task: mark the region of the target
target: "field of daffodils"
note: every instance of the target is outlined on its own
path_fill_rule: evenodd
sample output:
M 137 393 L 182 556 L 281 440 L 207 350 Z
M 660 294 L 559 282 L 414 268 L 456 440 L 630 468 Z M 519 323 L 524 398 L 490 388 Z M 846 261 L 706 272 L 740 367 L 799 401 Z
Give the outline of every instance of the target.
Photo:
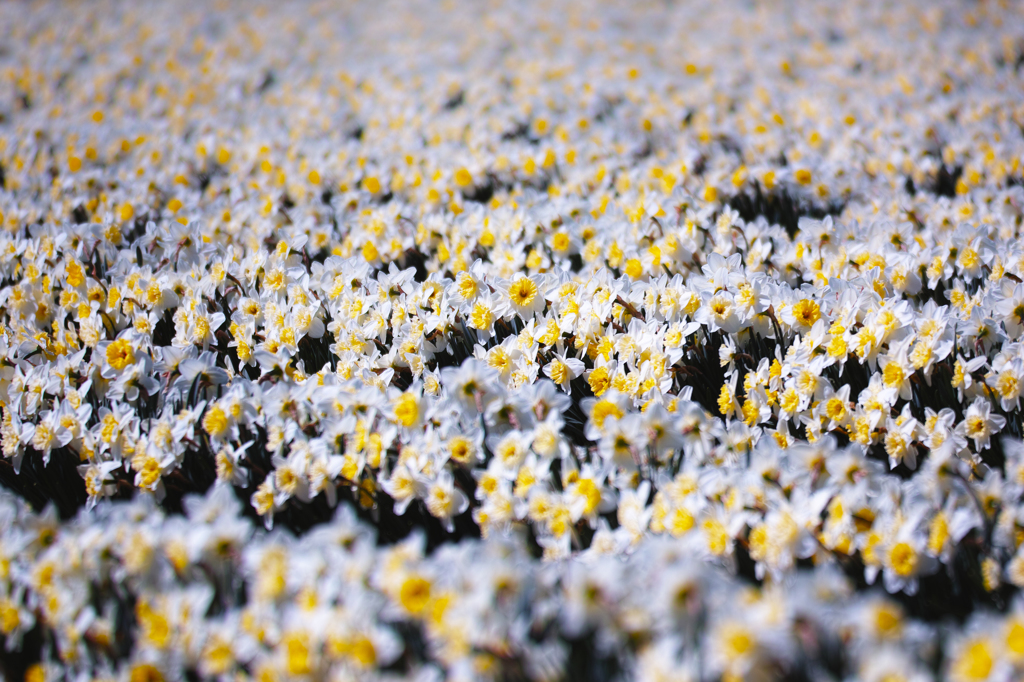
M 22 681 L 577 681 L 1009 682 L 1024 678 L 1024 4 L 1012 1 L 354 0 L 350 2 L 97 2 L 0 3 L 0 678 Z

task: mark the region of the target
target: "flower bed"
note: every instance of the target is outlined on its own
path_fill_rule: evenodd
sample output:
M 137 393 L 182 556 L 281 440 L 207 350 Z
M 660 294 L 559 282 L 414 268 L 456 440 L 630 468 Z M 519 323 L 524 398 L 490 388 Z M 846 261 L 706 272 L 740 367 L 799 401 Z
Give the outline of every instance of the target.
M 679 5 L 667 3 L 410 3 L 190 5 L 186 3 L 0 6 L 0 500 L 0 672 L 13 679 L 716 679 L 1012 680 L 1024 675 L 1024 433 L 1020 397 L 1024 383 L 1024 168 L 1024 15 L 1016 5 L 826 3 Z

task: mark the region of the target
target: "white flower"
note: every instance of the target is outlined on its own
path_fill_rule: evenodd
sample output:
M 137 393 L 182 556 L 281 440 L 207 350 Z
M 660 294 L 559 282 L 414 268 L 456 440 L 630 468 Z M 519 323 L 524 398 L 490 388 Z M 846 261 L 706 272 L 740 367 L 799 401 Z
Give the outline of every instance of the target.
M 424 484 L 426 488 L 424 503 L 428 511 L 435 517 L 442 521 L 447 531 L 452 532 L 454 528 L 454 517 L 463 514 L 469 507 L 469 501 L 463 491 L 455 487 L 452 474 L 446 469 L 442 469 L 434 480 Z
M 607 423 L 599 444 L 600 453 L 605 462 L 613 466 L 622 468 L 632 471 L 641 466 L 647 459 L 645 450 L 648 442 L 648 438 L 642 417 L 637 414 L 630 414 L 620 418 L 611 418 Z
M 544 366 L 543 370 L 545 375 L 551 378 L 554 383 L 559 386 L 569 394 L 571 394 L 571 389 L 570 382 L 584 372 L 585 366 L 583 362 L 575 358 L 570 357 L 564 352 L 555 351 L 554 356 L 549 363 Z
M 447 367 L 441 370 L 441 380 L 449 396 L 460 404 L 461 409 L 474 412 L 482 412 L 493 396 L 498 372 L 481 361 L 474 358 L 469 358 L 458 367 Z
M 963 421 L 957 425 L 956 433 L 973 440 L 977 452 L 989 448 L 991 436 L 1001 430 L 1006 424 L 1005 418 L 999 415 L 993 414 L 990 402 L 980 395 L 968 408 Z
M 512 278 L 505 288 L 505 294 L 511 310 L 525 321 L 530 319 L 545 308 L 546 302 L 542 288 L 530 277 L 522 275 Z

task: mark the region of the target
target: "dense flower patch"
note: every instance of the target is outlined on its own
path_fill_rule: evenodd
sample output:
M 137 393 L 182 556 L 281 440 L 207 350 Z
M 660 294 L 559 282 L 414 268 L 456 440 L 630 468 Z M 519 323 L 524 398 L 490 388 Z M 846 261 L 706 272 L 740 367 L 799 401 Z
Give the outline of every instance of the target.
M 284 3 L 207 7 L 179 4 L 0 5 L 0 643 L 4 674 L 16 679 L 275 679 L 1011 680 L 1024 676 L 1024 457 L 1021 394 L 1024 384 L 1024 103 L 1024 13 L 1014 3 L 785 3 L 547 3 Z

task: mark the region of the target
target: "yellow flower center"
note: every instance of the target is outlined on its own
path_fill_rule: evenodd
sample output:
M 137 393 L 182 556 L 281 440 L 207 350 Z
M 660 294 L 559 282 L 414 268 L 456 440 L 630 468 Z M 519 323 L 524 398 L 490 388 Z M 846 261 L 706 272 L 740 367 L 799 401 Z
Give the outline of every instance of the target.
M 894 545 L 890 553 L 890 562 L 893 569 L 898 575 L 905 577 L 912 575 L 917 565 L 917 552 L 907 543 L 901 542 Z
M 424 612 L 430 600 L 431 590 L 431 584 L 427 579 L 417 576 L 411 576 L 405 580 L 400 589 L 399 596 L 399 600 L 402 606 L 410 613 L 414 615 L 418 615 Z
M 883 369 L 883 379 L 886 386 L 890 388 L 899 388 L 904 381 L 906 375 L 901 366 L 895 362 L 891 362 Z
M 565 364 L 558 360 L 553 360 L 550 365 L 550 378 L 557 384 L 564 384 L 568 379 L 568 370 Z
M 213 405 L 207 411 L 202 421 L 202 427 L 209 435 L 218 437 L 224 434 L 228 427 L 228 423 L 227 416 L 223 408 L 219 405 Z
M 106 352 L 106 359 L 109 365 L 117 370 L 122 370 L 135 361 L 134 351 L 130 342 L 126 339 L 122 338 L 114 341 L 108 345 Z
M 598 429 L 602 429 L 605 421 L 610 415 L 620 419 L 623 415 L 622 410 L 612 402 L 607 400 L 601 400 L 594 404 L 592 410 L 590 417 L 591 421 Z
M 509 290 L 510 298 L 514 305 L 521 307 L 529 306 L 534 300 L 538 291 L 536 284 L 530 278 L 522 277 L 513 283 Z
M 966 648 L 959 658 L 955 661 L 953 666 L 956 676 L 961 679 L 974 680 L 983 680 L 988 678 L 993 666 L 993 657 L 989 646 L 984 640 L 977 640 Z
M 816 303 L 808 299 L 803 299 L 794 305 L 792 309 L 795 320 L 801 325 L 809 327 L 820 319 L 820 308 Z
M 419 407 L 415 396 L 409 393 L 403 393 L 397 400 L 395 406 L 395 416 L 398 422 L 404 426 L 409 427 L 416 423 L 419 416 Z

